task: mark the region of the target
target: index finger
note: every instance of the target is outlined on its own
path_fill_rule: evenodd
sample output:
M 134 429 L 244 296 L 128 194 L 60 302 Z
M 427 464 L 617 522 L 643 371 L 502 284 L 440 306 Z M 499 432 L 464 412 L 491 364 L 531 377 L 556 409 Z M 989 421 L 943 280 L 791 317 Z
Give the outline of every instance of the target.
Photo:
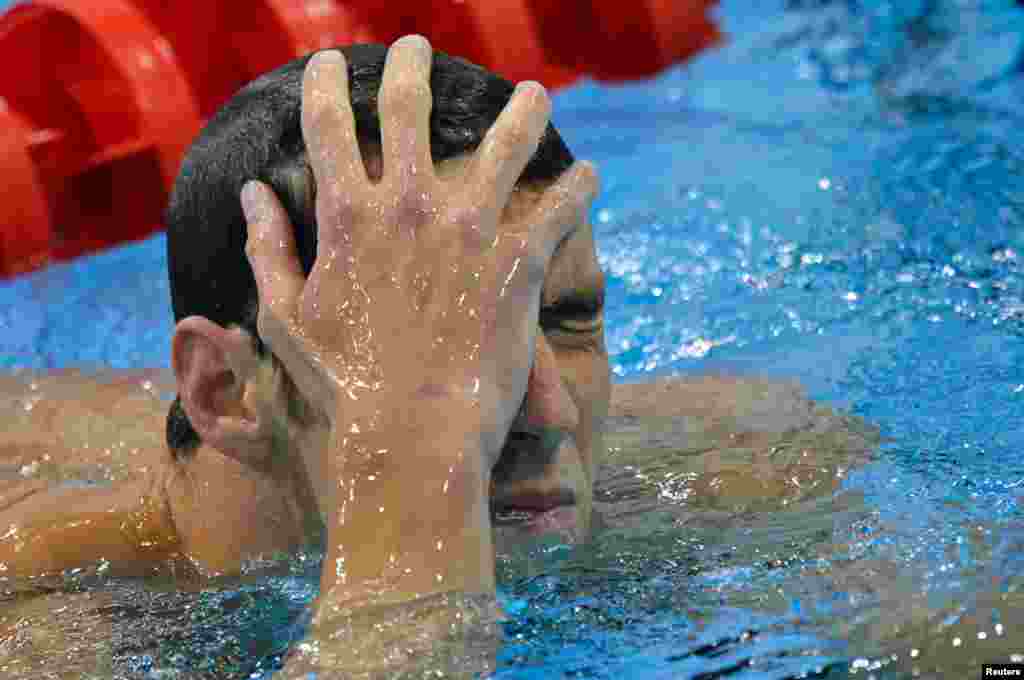
M 247 225 L 248 234 L 245 251 L 256 282 L 260 309 L 275 309 L 281 316 L 290 316 L 295 306 L 305 280 L 297 254 L 291 224 L 286 212 L 270 188 L 257 180 L 246 182 L 241 193 L 241 201 Z
M 591 204 L 599 190 L 599 181 L 595 167 L 590 161 L 577 162 L 561 175 L 555 183 L 545 191 L 539 203 L 526 219 L 538 233 L 530 239 L 542 252 L 545 263 L 549 262 L 558 246 L 576 230 L 587 215 Z
M 358 145 L 348 83 L 348 66 L 344 56 L 339 50 L 327 50 L 315 54 L 308 62 L 304 72 L 301 114 L 301 126 L 310 164 L 318 186 L 340 185 L 347 186 L 368 181 Z

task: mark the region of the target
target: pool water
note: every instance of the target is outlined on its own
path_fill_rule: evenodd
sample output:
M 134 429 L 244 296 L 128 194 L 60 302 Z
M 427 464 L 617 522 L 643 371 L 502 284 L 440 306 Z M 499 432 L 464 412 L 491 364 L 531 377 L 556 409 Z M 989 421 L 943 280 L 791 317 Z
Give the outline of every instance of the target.
M 1024 148 L 1019 137 L 1024 86 L 1017 64 L 1024 38 L 1024 12 L 1010 0 L 723 1 L 719 16 L 731 40 L 722 48 L 646 83 L 613 88 L 586 82 L 556 95 L 554 119 L 577 156 L 598 161 L 604 190 L 593 212 L 600 261 L 608 277 L 608 344 L 617 381 L 717 372 L 799 380 L 810 396 L 878 427 L 882 437 L 872 458 L 836 462 L 838 490 L 753 507 L 705 506 L 686 489 L 685 463 L 666 452 L 606 469 L 598 500 L 621 520 L 586 548 L 554 545 L 499 564 L 502 600 L 509 615 L 498 678 L 958 678 L 979 677 L 981 662 L 1024 660 L 1024 274 Z M 101 572 L 70 575 L 25 616 L 18 644 L 0 650 L 11 677 L 36 677 L 53 663 L 99 677 L 268 677 L 295 634 L 301 609 L 315 594 L 317 556 L 254 568 L 245 578 L 194 589 L 104 579 Z M 171 322 L 162 235 L 0 285 L 0 367 L 167 367 Z M 61 606 L 60 642 L 37 631 Z M 101 622 L 109 636 L 99 645 L 85 633 Z

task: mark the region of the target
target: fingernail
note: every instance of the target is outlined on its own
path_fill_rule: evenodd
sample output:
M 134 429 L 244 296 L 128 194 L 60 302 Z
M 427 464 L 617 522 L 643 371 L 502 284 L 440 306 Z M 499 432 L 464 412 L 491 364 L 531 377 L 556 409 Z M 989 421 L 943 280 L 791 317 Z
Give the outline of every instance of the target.
M 334 64 L 340 63 L 342 59 L 342 55 L 340 51 L 332 49 L 330 50 L 325 50 L 318 52 L 314 55 L 313 60 L 317 64 L 327 63 Z
M 240 198 L 243 211 L 246 221 L 251 224 L 261 222 L 264 216 L 264 209 L 265 205 L 262 197 L 262 193 L 258 182 L 254 181 L 249 181 L 243 187 Z
M 517 84 L 515 88 L 515 92 L 517 93 L 521 91 L 526 92 L 524 91 L 531 90 L 538 91 L 543 87 L 539 82 L 535 81 L 522 81 Z
M 430 48 L 429 41 L 424 36 L 417 34 L 413 34 L 402 37 L 398 42 L 424 51 Z

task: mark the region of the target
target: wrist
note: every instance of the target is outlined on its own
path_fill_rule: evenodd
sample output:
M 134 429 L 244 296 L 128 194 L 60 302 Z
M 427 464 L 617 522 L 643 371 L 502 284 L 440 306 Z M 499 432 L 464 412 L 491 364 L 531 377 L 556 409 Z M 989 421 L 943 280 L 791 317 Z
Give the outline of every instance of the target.
M 425 402 L 407 401 L 362 417 L 337 414 L 328 448 L 327 475 L 331 498 L 326 499 L 327 543 L 321 586 L 322 599 L 336 607 L 357 607 L 371 603 L 394 602 L 450 590 L 473 593 L 494 591 L 494 570 L 488 498 L 489 470 L 481 450 L 479 420 L 460 403 L 429 399 Z
M 484 437 L 477 411 L 459 398 L 419 397 L 393 393 L 387 397 L 370 400 L 362 399 L 337 409 L 330 423 L 327 451 L 327 473 L 344 485 L 350 476 L 355 480 L 371 481 L 408 486 L 413 490 L 421 488 L 433 481 L 448 481 L 448 491 L 476 492 L 474 482 L 485 485 L 490 481 L 482 453 Z
M 449 677 L 475 677 L 493 670 L 503 635 L 499 623 L 504 617 L 493 594 L 469 594 L 448 592 L 434 594 L 397 603 L 377 603 L 358 610 L 322 607 L 308 624 L 308 643 L 298 645 L 297 650 L 305 659 L 296 654 L 289 662 L 296 668 L 307 671 L 341 669 L 354 676 L 380 677 L 442 675 Z M 304 659 L 313 663 L 301 664 Z

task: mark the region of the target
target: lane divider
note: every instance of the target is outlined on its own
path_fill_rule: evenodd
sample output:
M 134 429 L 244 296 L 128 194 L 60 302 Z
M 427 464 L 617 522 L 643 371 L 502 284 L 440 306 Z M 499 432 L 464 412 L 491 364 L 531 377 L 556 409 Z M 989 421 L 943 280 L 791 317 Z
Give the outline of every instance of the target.
M 423 0 L 408 3 L 335 0 L 32 0 L 13 5 L 0 19 L 0 159 L 4 190 L 0 208 L 0 278 L 9 277 L 160 231 L 162 212 L 185 150 L 205 122 L 238 89 L 258 75 L 310 51 L 356 42 L 390 43 L 407 33 L 423 33 L 437 49 L 468 58 L 513 80 L 538 79 L 551 89 L 567 85 L 584 75 L 608 82 L 648 77 L 714 44 L 720 37 L 707 13 L 716 0 L 633 0 L 629 3 L 588 0 Z

